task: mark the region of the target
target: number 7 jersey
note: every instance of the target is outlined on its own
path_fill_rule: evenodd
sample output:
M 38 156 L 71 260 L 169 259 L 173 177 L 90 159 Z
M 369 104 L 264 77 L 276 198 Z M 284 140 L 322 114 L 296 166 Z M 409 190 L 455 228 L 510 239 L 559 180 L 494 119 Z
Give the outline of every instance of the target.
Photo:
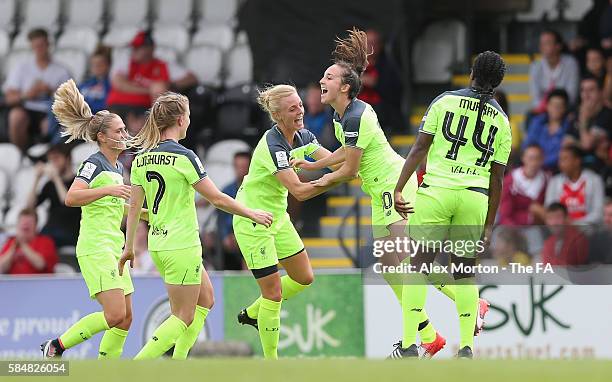
M 179 250 L 201 245 L 194 198 L 195 192 L 193 185 L 204 179 L 207 175 L 201 162 L 194 152 L 172 140 L 165 140 L 151 150 L 136 156 L 132 164 L 131 175 L 131 184 L 143 187 L 145 193 L 149 215 L 149 226 L 148 245 L 150 251 Z
M 468 88 L 446 92 L 434 99 L 425 114 L 419 129 L 420 133 L 429 134 L 434 136 L 427 158 L 426 172 L 423 181 L 427 185 L 453 189 L 460 189 L 471 187 L 489 188 L 490 168 L 492 161 L 506 166 L 511 149 L 512 136 L 508 118 L 494 99 L 487 100 L 483 109 L 480 126 L 476 126 L 479 102 L 476 91 Z

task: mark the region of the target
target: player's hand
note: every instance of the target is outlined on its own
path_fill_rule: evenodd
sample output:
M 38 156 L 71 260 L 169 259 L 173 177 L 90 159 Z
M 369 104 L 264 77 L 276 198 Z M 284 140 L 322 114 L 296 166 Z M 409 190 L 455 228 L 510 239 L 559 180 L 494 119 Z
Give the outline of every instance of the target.
M 332 184 L 331 180 L 330 182 L 328 177 L 327 174 L 320 178 L 312 181 L 310 181 L 310 184 L 315 186 L 316 187 L 326 187 Z
M 273 222 L 273 215 L 270 213 L 266 211 L 260 210 L 252 210 L 252 214 L 251 219 L 252 220 L 258 224 L 264 225 L 267 228 L 269 228 Z
M 119 261 L 118 265 L 119 275 L 122 276 L 123 274 L 123 270 L 126 262 L 129 261 L 130 268 L 134 268 L 134 262 L 135 256 L 133 250 L 130 250 L 126 248 L 124 251 L 122 256 Z
M 292 158 L 290 161 L 291 168 L 292 167 L 307 170 L 314 170 L 318 169 L 314 162 L 311 162 L 304 159 L 300 159 Z
M 108 186 L 107 189 L 107 195 L 112 196 L 119 197 L 124 199 L 127 200 L 130 198 L 131 192 L 131 187 L 127 185 L 122 184 L 120 185 Z
M 414 209 L 410 203 L 404 200 L 402 193 L 398 191 L 397 190 L 394 194 L 394 207 L 395 209 L 400 215 L 403 219 L 407 219 L 408 218 L 408 214 L 414 213 Z
M 485 226 L 482 237 L 482 239 L 484 250 L 488 249 L 488 248 L 490 245 L 493 227 L 489 226 Z

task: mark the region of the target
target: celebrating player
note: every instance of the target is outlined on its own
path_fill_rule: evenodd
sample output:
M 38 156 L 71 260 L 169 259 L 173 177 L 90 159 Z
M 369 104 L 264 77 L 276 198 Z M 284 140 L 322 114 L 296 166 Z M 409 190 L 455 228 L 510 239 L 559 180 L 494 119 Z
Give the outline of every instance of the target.
M 448 238 L 453 243 L 476 243 L 482 236 L 484 243 L 488 242 L 500 199 L 504 171 L 511 149 L 511 131 L 507 117 L 492 96 L 495 88 L 502 82 L 505 72 L 505 62 L 496 52 L 487 51 L 478 55 L 472 67 L 470 88 L 447 92 L 434 99 L 423 118 L 417 139 L 406 160 L 394 191 L 395 209 L 404 216 L 412 211 L 412 206 L 404 200 L 402 193 L 404 186 L 414 174 L 419 163 L 427 156 L 427 170 L 423 182 L 417 192 L 413 214 L 408 224 L 410 237 L 415 240 L 440 242 Z M 478 318 L 479 302 L 478 289 L 474 282 L 474 273 L 467 271 L 458 271 L 453 274 L 455 281 L 455 299 L 460 325 L 460 347 L 458 357 L 471 358 L 473 346 L 473 329 Z M 415 336 L 422 316 L 418 312 L 424 308 L 427 293 L 423 274 L 415 274 L 412 281 L 403 286 L 404 338 L 393 354 L 397 358 L 418 356 Z M 410 261 L 419 270 L 422 264 L 432 264 L 436 253 L 427 249 L 418 252 Z M 451 255 L 452 263 L 472 266 L 476 263 L 475 251 L 466 250 L 463 255 L 456 253 Z
M 79 139 L 98 143 L 99 151 L 83 162 L 65 198 L 66 205 L 83 209 L 76 253 L 83 277 L 88 287 L 90 296 L 99 302 L 104 310 L 84 316 L 58 338 L 47 341 L 40 346 L 44 357 L 59 357 L 66 350 L 90 338 L 98 332 L 105 331 L 99 349 L 99 358 L 120 358 L 132 319 L 131 295 L 134 290 L 129 272 L 118 275 L 117 264 L 125 239 L 120 225 L 127 210 L 125 200 L 130 197 L 130 187 L 123 184 L 122 166 L 117 160 L 120 153 L 125 150 L 128 139 L 125 125 L 119 116 L 104 110 L 92 115 L 91 110 L 72 79 L 58 87 L 52 111 L 66 131 L 62 134 L 69 137 L 68 142 Z
M 143 128 L 134 139 L 134 145 L 143 151 L 133 161 L 131 177 L 132 188 L 131 207 L 139 210 L 130 209 L 128 217 L 125 249 L 119 263 L 120 274 L 127 260 L 133 268 L 134 254 L 134 242 L 137 226 L 138 214 L 146 196 L 150 212 L 149 217 L 150 226 L 148 238 L 149 251 L 157 269 L 165 282 L 170 301 L 172 315 L 161 324 L 134 359 L 145 359 L 159 357 L 175 344 L 173 359 L 185 359 L 204 325 L 207 315 L 213 304 L 213 290 L 209 277 L 202 264 L 202 250 L 194 200 L 196 190 L 216 207 L 233 214 L 240 214 L 252 225 L 263 228 L 272 225 L 272 215 L 268 212 L 249 209 L 220 191 L 207 175 L 201 162 L 194 152 L 177 143 L 185 138 L 190 122 L 189 100 L 184 95 L 168 92 L 158 97 L 151 108 Z
M 261 296 L 237 316 L 241 324 L 250 324 L 258 329 L 265 359 L 276 359 L 279 336 L 281 301 L 288 299 L 301 292 L 312 283 L 314 277 L 306 250 L 286 211 L 288 191 L 299 200 L 306 200 L 322 193 L 333 186 L 317 187 L 308 183 L 302 183 L 290 164 L 290 158 L 308 156 L 318 159 L 331 155 L 329 151 L 319 145 L 314 135 L 303 127 L 304 108 L 295 88 L 289 85 L 275 85 L 260 92 L 258 102 L 275 124 L 259 141 L 254 151 L 248 175 L 244 178 L 236 198 L 251 208 L 260 208 L 273 212 L 274 222 L 269 229 L 255 225 L 240 216 L 235 216 L 233 222 L 235 235 L 241 251 L 261 290 Z M 277 265 L 280 262 L 288 274 L 280 278 Z

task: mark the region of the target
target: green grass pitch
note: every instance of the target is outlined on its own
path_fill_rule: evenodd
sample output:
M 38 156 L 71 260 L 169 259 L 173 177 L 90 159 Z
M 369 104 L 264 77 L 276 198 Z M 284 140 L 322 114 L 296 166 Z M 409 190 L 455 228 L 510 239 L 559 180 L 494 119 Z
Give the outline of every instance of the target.
M 260 359 L 217 359 L 213 358 L 182 361 L 161 360 L 155 361 L 69 361 L 70 377 L 28 377 L 10 378 L 16 381 L 85 381 L 90 382 L 99 381 L 108 382 L 121 381 L 136 382 L 140 381 L 187 382 L 209 381 L 214 382 L 228 381 L 235 382 L 243 381 L 322 382 L 366 381 L 371 382 L 396 381 L 503 382 L 566 382 L 586 382 L 609 381 L 612 374 L 612 361 L 598 361 L 594 360 L 578 361 L 567 360 L 549 361 L 523 360 L 418 360 L 395 361 L 333 358 L 319 359 L 282 359 L 278 361 L 264 361 Z

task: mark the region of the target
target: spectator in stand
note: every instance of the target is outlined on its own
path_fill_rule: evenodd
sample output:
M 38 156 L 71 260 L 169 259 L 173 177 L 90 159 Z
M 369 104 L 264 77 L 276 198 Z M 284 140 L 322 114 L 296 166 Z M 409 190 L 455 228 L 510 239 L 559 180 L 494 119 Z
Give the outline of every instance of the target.
M 553 90 L 557 88 L 563 88 L 569 95 L 570 105 L 574 105 L 577 99 L 579 78 L 579 68 L 577 62 L 571 55 L 562 53 L 563 49 L 563 41 L 559 33 L 553 30 L 545 30 L 540 35 L 540 47 L 541 59 L 532 63 L 530 70 L 530 94 L 534 113 L 538 114 L 546 111 L 546 102 L 548 94 Z
M 217 210 L 217 231 L 221 241 L 223 252 L 223 259 L 224 269 L 229 270 L 238 270 L 247 269 L 239 248 L 234 234 L 231 215 L 221 210 Z M 223 188 L 222 192 L 234 198 L 244 178 L 248 173 L 252 155 L 248 152 L 239 152 L 234 155 L 233 162 L 234 171 L 236 176 L 235 181 Z
M 570 132 L 571 125 L 567 115 L 568 97 L 567 92 L 562 89 L 555 89 L 549 93 L 547 97 L 546 112 L 531 118 L 527 131 L 527 137 L 522 145 L 523 149 L 530 145 L 537 144 L 542 148 L 544 155 L 544 167 L 549 170 L 553 170 L 557 167 L 559 152 L 566 135 Z
M 333 119 L 333 114 L 327 106 L 321 103 L 321 90 L 319 84 L 312 83 L 307 87 L 305 99 L 306 112 L 304 116 L 304 124 L 306 128 L 316 136 L 319 143 L 329 150 L 332 151 L 339 147 L 339 144 L 334 135 Z
M 506 225 L 523 225 L 542 224 L 544 220 L 543 204 L 548 180 L 548 176 L 542 169 L 544 155 L 541 147 L 536 144 L 531 144 L 524 148 L 522 156 L 522 166 L 511 171 L 505 176 L 501 199 L 499 214 L 499 224 Z
M 9 73 L 3 86 L 3 91 L 5 95 L 5 102 L 11 107 L 8 117 L 8 126 L 9 140 L 24 151 L 33 141 L 40 141 L 48 138 L 48 128 L 47 113 L 51 106 L 51 96 L 59 85 L 70 78 L 68 70 L 63 66 L 53 60 L 49 51 L 48 33 L 43 29 L 34 29 L 27 34 L 33 56 L 15 65 Z
M 607 6 L 601 16 L 599 25 L 600 29 L 600 44 L 604 49 L 609 51 L 612 50 L 612 0 L 609 0 Z
M 377 30 L 371 29 L 366 30 L 368 50 L 372 53 L 368 56 L 368 64 L 361 78 L 362 84 L 362 88 L 358 98 L 370 104 L 374 109 L 379 119 L 382 128 L 386 130 L 392 126 L 396 131 L 403 127 L 402 119 L 400 109 L 401 95 L 402 91 L 401 86 L 401 80 L 396 67 L 390 58 L 384 51 L 384 42 L 380 33 Z
M 511 263 L 519 263 L 523 265 L 531 265 L 531 259 L 527 250 L 527 243 L 525 238 L 522 234 L 520 230 L 512 227 L 501 227 L 495 238 L 492 248 L 492 257 L 497 260 L 498 264 L 502 266 L 506 266 Z
M 54 268 L 58 261 L 55 244 L 52 239 L 37 232 L 37 215 L 35 210 L 31 209 L 25 209 L 20 212 L 17 223 L 17 231 L 15 236 L 8 239 L 0 252 L 0 273 L 13 274 L 33 274 L 54 273 Z
M 604 103 L 603 84 L 594 77 L 589 75 L 582 79 L 580 85 L 580 91 L 581 101 L 578 112 L 578 120 L 570 134 L 579 144 L 582 149 L 588 152 L 592 152 L 595 148 L 595 144 L 597 140 L 604 136 L 612 139 L 612 110 L 606 107 Z
M 589 47 L 586 52 L 586 59 L 585 66 L 584 75 L 588 76 L 592 76 L 596 78 L 599 82 L 603 83 L 605 79 L 606 75 L 606 57 L 604 52 L 601 48 L 597 47 Z
M 186 94 L 196 86 L 197 86 L 198 82 L 197 78 L 193 72 L 188 69 L 177 62 L 167 62 L 170 83 L 169 86 L 171 90 L 184 94 Z
M 553 203 L 548 206 L 546 216 L 546 224 L 551 233 L 544 243 L 542 251 L 542 262 L 547 264 L 564 266 L 569 265 L 579 265 L 586 264 L 588 259 L 588 241 L 585 235 L 578 229 L 572 225 L 568 215 L 568 210 L 564 204 L 560 203 Z
M 86 101 L 89 104 L 93 114 L 106 108 L 107 99 L 111 88 L 111 82 L 109 77 L 111 62 L 111 48 L 100 45 L 96 49 L 91 56 L 89 62 L 89 71 L 92 75 L 78 86 Z M 50 109 L 49 111 L 49 129 L 52 143 L 58 143 L 62 141 L 60 133 L 59 124 Z
M 612 199 L 607 199 L 604 209 L 604 225 L 597 230 L 589 240 L 589 263 L 597 263 L 612 264 L 612 251 L 610 250 L 612 247 Z
M 570 221 L 577 224 L 599 224 L 603 218 L 604 192 L 604 186 L 601 177 L 597 174 L 590 170 L 582 168 L 582 160 L 583 154 L 581 149 L 573 145 L 569 145 L 561 149 L 559 160 L 559 169 L 561 173 L 552 177 L 547 187 L 545 199 L 545 205 L 550 205 L 553 203 L 561 203 L 566 207 Z
M 54 241 L 57 247 L 66 246 L 76 246 L 78 235 L 81 214 L 80 209 L 67 207 L 64 202 L 67 191 L 70 187 L 75 177 L 71 161 L 70 146 L 62 143 L 51 146 L 46 155 L 48 163 L 40 162 L 35 165 L 36 173 L 35 180 L 29 195 L 28 207 L 32 209 L 46 201 L 50 201 L 48 220 L 40 233 L 50 236 Z M 48 179 L 39 194 L 38 191 L 40 182 L 45 174 Z
M 151 106 L 154 99 L 159 95 L 169 89 L 169 71 L 166 63 L 154 57 L 154 41 L 150 31 L 140 31 L 131 42 L 132 51 L 129 59 L 118 62 L 114 62 L 111 71 L 111 90 L 107 100 L 108 111 L 118 114 L 126 123 L 130 135 L 136 135 L 144 125 L 145 113 Z

